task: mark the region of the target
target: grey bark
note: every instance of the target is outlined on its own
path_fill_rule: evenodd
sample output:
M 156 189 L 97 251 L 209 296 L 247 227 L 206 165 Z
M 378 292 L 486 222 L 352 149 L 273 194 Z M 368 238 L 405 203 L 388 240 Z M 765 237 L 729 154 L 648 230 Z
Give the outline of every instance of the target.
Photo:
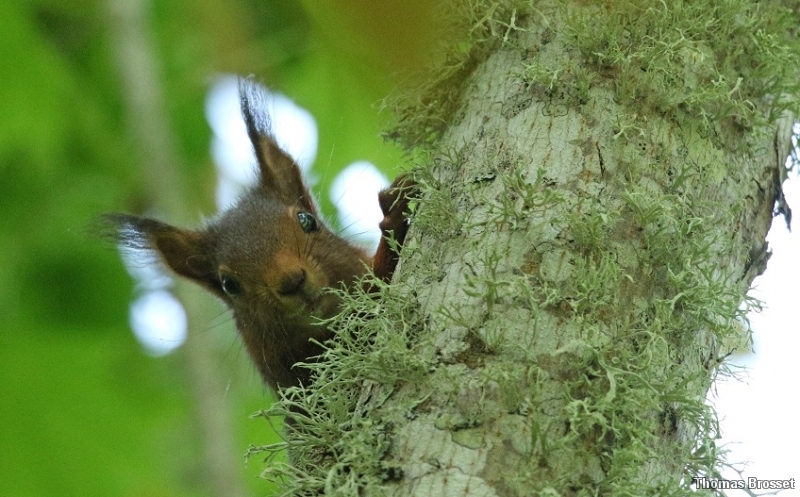
M 455 115 L 436 144 L 427 199 L 423 199 L 396 285 L 416 323 L 425 323 L 415 350 L 429 361 L 431 374 L 373 398 L 391 397 L 377 409 L 379 419 L 391 426 L 395 437 L 384 461 L 401 469 L 403 477 L 378 492 L 396 496 L 681 495 L 692 475 L 712 474 L 719 457 L 711 441 L 716 434 L 715 416 L 702 403 L 725 354 L 749 339 L 738 322 L 745 291 L 767 261 L 765 235 L 770 223 L 790 140 L 791 116 L 784 116 L 768 134 L 724 128 L 725 140 L 748 144 L 735 150 L 687 123 L 617 104 L 610 85 L 593 85 L 586 101 L 576 106 L 567 89 L 527 82 L 521 77 L 528 53 L 555 67 L 575 67 L 576 52 L 563 38 L 532 22 L 526 31 L 482 62 L 467 80 Z
M 290 489 L 298 494 L 424 496 L 682 496 L 692 493 L 691 478 L 716 475 L 724 459 L 716 444 L 717 417 L 704 400 L 715 375 L 724 372 L 727 353 L 750 344 L 745 314 L 755 303 L 744 294 L 769 257 L 765 240 L 783 179 L 793 117 L 783 110 L 781 90 L 796 91 L 797 59 L 786 18 L 756 2 L 732 2 L 717 6 L 695 2 L 476 2 L 452 2 L 469 16 L 463 38 L 451 43 L 436 77 L 402 99 L 396 138 L 415 145 L 435 135 L 428 161 L 414 173 L 422 193 L 393 283 L 376 295 L 346 296 L 338 337 L 326 359 L 314 365 L 320 378 L 310 391 L 287 391 L 283 412 L 294 406 L 294 430 L 288 433 L 293 465 L 267 467 L 267 476 L 291 475 Z

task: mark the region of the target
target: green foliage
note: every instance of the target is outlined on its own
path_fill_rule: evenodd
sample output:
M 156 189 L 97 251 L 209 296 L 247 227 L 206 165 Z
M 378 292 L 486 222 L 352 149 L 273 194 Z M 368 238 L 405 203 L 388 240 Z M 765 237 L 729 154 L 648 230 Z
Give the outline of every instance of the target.
M 116 250 L 91 235 L 88 225 L 103 212 L 149 210 L 155 199 L 144 178 L 143 166 L 153 156 L 131 135 L 114 36 L 118 31 L 109 2 L 100 0 L 0 2 L 0 98 L 4 103 L 0 131 L 0 311 L 5 319 L 0 341 L 0 454 L 0 495 L 206 495 L 198 431 L 181 353 L 161 360 L 144 356 L 127 328 L 127 312 L 133 285 L 123 268 Z M 321 138 L 314 174 L 328 214 L 333 211 L 325 193 L 337 172 L 353 160 L 370 159 L 390 177 L 401 157 L 397 149 L 384 146 L 379 136 L 380 119 L 374 104 L 388 91 L 374 68 L 353 68 L 351 53 L 337 52 L 327 40 L 337 34 L 312 25 L 301 6 L 291 2 L 155 0 L 144 15 L 144 26 L 150 43 L 174 141 L 177 167 L 189 212 L 212 214 L 214 173 L 208 152 L 210 131 L 204 115 L 205 93 L 218 72 L 252 74 L 309 109 L 317 120 Z M 231 331 L 230 319 L 222 313 L 216 320 L 196 324 L 200 332 L 214 335 L 222 345 L 214 368 L 228 387 L 225 401 L 236 423 L 236 443 L 242 453 L 253 440 L 271 441 L 278 437 L 271 428 L 246 417 L 270 401 Z M 259 466 L 241 467 L 255 495 L 269 492 L 265 482 L 255 479 Z
M 0 417 L 4 425 L 0 431 L 0 445 L 5 463 L 0 471 L 0 492 L 4 495 L 48 496 L 119 495 L 146 493 L 165 495 L 203 495 L 198 488 L 188 488 L 180 479 L 192 471 L 190 461 L 197 448 L 191 441 L 194 432 L 185 414 L 189 401 L 186 389 L 174 387 L 182 384 L 176 358 L 157 360 L 144 356 L 130 333 L 121 325 L 109 326 L 101 333 L 90 333 L 82 326 L 49 328 L 39 325 L 37 329 L 7 330 L 0 342 Z

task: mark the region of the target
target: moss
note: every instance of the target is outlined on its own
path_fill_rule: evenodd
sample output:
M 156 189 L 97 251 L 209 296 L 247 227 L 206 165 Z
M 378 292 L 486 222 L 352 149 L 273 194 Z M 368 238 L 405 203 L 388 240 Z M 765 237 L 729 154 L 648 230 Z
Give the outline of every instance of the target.
M 663 2 L 628 0 L 620 2 L 608 2 L 574 13 L 568 21 L 567 33 L 577 45 L 586 64 L 607 80 L 613 81 L 616 99 L 640 115 L 655 114 L 675 118 L 698 119 L 703 123 L 703 135 L 726 134 L 724 128 L 755 130 L 775 121 L 786 109 L 798 110 L 798 102 L 790 97 L 800 89 L 796 74 L 800 59 L 800 41 L 791 33 L 797 21 L 792 13 L 778 2 L 715 1 L 711 0 Z
M 383 461 L 389 446 L 391 425 L 374 422 L 364 414 L 381 406 L 397 383 L 417 382 L 431 367 L 416 350 L 409 348 L 418 325 L 411 320 L 407 300 L 402 300 L 389 291 L 389 286 L 378 280 L 369 280 L 379 294 L 360 291 L 354 293 L 338 292 L 343 302 L 342 313 L 331 322 L 338 336 L 329 343 L 321 361 L 305 365 L 317 375 L 311 389 L 293 387 L 282 391 L 278 402 L 266 410 L 255 414 L 270 419 L 276 416 L 291 419 L 286 425 L 286 442 L 279 444 L 251 448 L 249 455 L 264 454 L 269 464 L 261 476 L 285 486 L 285 495 L 358 495 L 367 490 L 373 491 L 385 482 L 399 477 L 398 469 Z M 288 449 L 291 464 L 275 462 L 275 455 Z M 373 397 L 365 399 L 362 394 L 365 384 L 374 386 Z
M 440 3 L 439 17 L 442 30 L 438 45 L 432 49 L 432 61 L 421 73 L 410 76 L 406 86 L 398 90 L 384 102 L 384 106 L 390 108 L 398 121 L 386 135 L 408 148 L 430 144 L 437 138 L 448 124 L 459 105 L 464 82 L 476 67 L 497 48 L 510 43 L 516 31 L 520 29 L 520 17 L 529 10 L 530 2 L 523 0 L 472 0 L 468 1 L 446 0 Z
M 506 0 L 495 2 L 479 0 L 468 2 L 445 2 L 441 14 L 446 29 L 427 72 L 410 77 L 408 85 L 384 103 L 393 110 L 399 121 L 388 136 L 410 148 L 435 141 L 457 110 L 464 81 L 489 54 L 501 48 L 520 51 L 522 63 L 518 72 L 529 86 L 531 96 L 561 107 L 586 104 L 591 87 L 612 81 L 616 100 L 630 108 L 632 117 L 653 113 L 672 118 L 701 119 L 706 136 L 730 135 L 730 129 L 756 129 L 772 122 L 787 109 L 797 111 L 800 104 L 790 97 L 800 89 L 795 70 L 800 60 L 800 40 L 794 33 L 796 21 L 791 11 L 776 1 L 754 3 L 739 0 L 655 2 L 636 0 L 583 5 L 579 10 L 572 3 L 564 31 L 554 32 L 552 18 L 560 13 L 544 2 Z M 573 44 L 583 57 L 568 62 L 549 57 L 549 45 Z M 520 43 L 518 34 L 527 32 L 532 24 L 537 38 Z M 639 129 L 634 120 L 629 126 Z M 621 126 L 621 133 L 631 127 Z
M 789 105 L 775 89 L 799 90 L 789 72 L 798 66 L 796 41 L 787 37 L 786 15 L 776 3 L 626 1 L 584 6 L 560 34 L 547 24 L 548 11 L 524 2 L 466 2 L 469 8 L 452 18 L 456 38 L 419 85 L 395 98 L 400 122 L 392 136 L 409 145 L 430 144 L 454 116 L 467 76 L 494 49 L 526 51 L 515 36 L 532 36 L 520 28 L 529 19 L 547 26 L 536 31 L 542 47 L 568 35 L 583 59 L 561 68 L 539 56 L 547 50 L 531 50 L 522 55 L 519 71 L 536 97 L 566 107 L 584 105 L 597 85 L 613 85 L 613 95 L 628 113 L 619 113 L 604 168 L 616 170 L 602 197 L 575 185 L 557 190 L 545 169 L 531 170 L 524 158 L 485 153 L 485 167 L 467 179 L 460 167 L 470 146 L 420 159 L 431 166 L 416 175 L 425 200 L 413 224 L 436 248 L 449 244 L 473 244 L 463 263 L 470 272 L 454 278 L 464 299 L 426 313 L 439 319 L 463 341 L 461 349 L 435 356 L 436 347 L 421 338 L 416 298 L 399 297 L 398 287 L 412 296 L 419 289 L 376 284 L 380 295 L 343 294 L 344 312 L 333 322 L 339 332 L 323 360 L 310 366 L 319 377 L 312 390 L 289 389 L 268 414 L 286 414 L 294 419 L 286 444 L 260 448 L 268 454 L 289 446 L 294 466 L 270 465 L 265 476 L 287 479 L 287 494 L 370 494 L 399 475 L 386 458 L 394 428 L 391 422 L 377 423 L 369 416 L 400 388 L 420 389 L 397 399 L 381 419 L 411 419 L 425 412 L 429 397 L 444 410 L 437 427 L 459 433 L 454 439 L 463 446 L 478 446 L 476 426 L 518 422 L 526 440 L 514 453 L 531 464 L 505 482 L 504 495 L 703 495 L 690 488 L 691 476 L 717 474 L 723 457 L 717 446 L 718 421 L 702 395 L 722 361 L 718 345 L 750 339 L 739 323 L 753 301 L 742 302 L 742 283 L 722 274 L 716 266 L 719 256 L 736 256 L 742 249 L 734 238 L 718 236 L 719 225 L 731 226 L 738 209 L 707 198 L 700 185 L 717 188 L 731 175 L 722 152 L 703 160 L 685 152 L 696 140 L 730 145 L 725 129 L 756 133 Z M 437 282 L 449 276 L 442 258 L 421 259 L 415 282 Z M 567 328 L 565 341 L 538 353 L 538 330 L 556 326 Z M 671 140 L 682 142 L 680 152 L 660 144 L 652 115 L 665 116 Z M 520 254 L 483 243 L 500 232 L 508 242 L 526 241 Z M 668 461 L 676 461 L 672 475 L 651 474 Z M 521 99 L 504 108 L 510 115 L 529 105 Z M 412 238 L 403 259 L 413 258 L 417 249 Z M 587 139 L 586 155 L 601 151 Z M 448 182 L 467 185 L 455 195 Z M 497 463 L 498 481 L 507 468 Z M 519 260 L 519 266 L 508 269 L 507 260 Z

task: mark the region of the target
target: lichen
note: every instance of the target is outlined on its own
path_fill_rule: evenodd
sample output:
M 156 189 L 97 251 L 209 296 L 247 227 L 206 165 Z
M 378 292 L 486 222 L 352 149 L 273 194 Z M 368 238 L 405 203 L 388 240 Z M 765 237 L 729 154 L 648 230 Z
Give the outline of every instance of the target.
M 460 104 L 461 91 L 464 82 L 478 64 L 497 48 L 509 43 L 519 26 L 519 17 L 530 10 L 530 2 L 523 0 L 476 0 L 462 1 L 446 0 L 439 3 L 439 12 L 441 31 L 438 44 L 431 49 L 431 61 L 420 73 L 411 75 L 407 84 L 385 99 L 384 106 L 390 109 L 396 119 L 394 126 L 385 135 L 409 148 L 432 143 L 441 133 Z
M 492 481 L 497 495 L 713 495 L 690 487 L 692 476 L 717 475 L 725 459 L 715 443 L 719 430 L 715 414 L 705 402 L 705 393 L 730 348 L 749 341 L 749 331 L 740 324 L 756 302 L 743 297 L 751 276 L 730 272 L 750 259 L 747 235 L 733 229 L 751 205 L 724 197 L 753 157 L 767 126 L 790 105 L 787 95 L 800 91 L 793 77 L 800 48 L 787 35 L 786 13 L 775 2 L 653 2 L 631 1 L 580 5 L 564 23 L 551 22 L 559 7 L 541 2 L 470 2 L 452 24 L 461 41 L 448 46 L 422 82 L 395 97 L 399 123 L 392 136 L 408 145 L 424 147 L 416 173 L 421 199 L 396 281 L 391 285 L 374 282 L 379 293 L 342 294 L 343 312 L 332 323 L 338 333 L 322 361 L 310 365 L 318 379 L 309 390 L 289 389 L 267 414 L 292 417 L 285 445 L 261 448 L 269 453 L 288 447 L 293 465 L 270 464 L 264 476 L 286 480 L 286 495 L 380 495 L 403 476 L 395 451 L 411 447 L 417 432 L 446 445 L 454 460 L 479 452 L 484 481 L 454 470 L 471 489 Z M 505 120 L 546 113 L 595 132 L 595 122 L 612 123 L 597 136 L 550 144 L 550 149 L 574 147 L 581 171 L 548 169 L 515 152 L 504 135 L 485 150 L 468 141 L 462 145 L 432 143 L 465 112 L 462 97 L 473 73 L 497 51 L 512 52 L 521 91 L 499 107 Z M 422 488 L 436 488 L 435 463 L 422 457 L 405 466 Z M 511 425 L 522 436 L 487 447 L 479 434 Z M 571 62 L 560 65 L 555 44 L 569 52 Z M 479 162 L 475 169 L 463 170 L 467 161 Z

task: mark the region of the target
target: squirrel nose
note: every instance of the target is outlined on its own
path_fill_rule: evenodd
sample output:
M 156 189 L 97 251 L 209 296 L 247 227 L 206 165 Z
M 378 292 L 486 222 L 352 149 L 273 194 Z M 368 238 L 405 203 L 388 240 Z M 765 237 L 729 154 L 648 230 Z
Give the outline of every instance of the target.
M 306 273 L 304 269 L 299 268 L 289 272 L 282 277 L 279 285 L 278 292 L 282 295 L 294 295 L 299 293 L 303 289 L 306 278 Z

